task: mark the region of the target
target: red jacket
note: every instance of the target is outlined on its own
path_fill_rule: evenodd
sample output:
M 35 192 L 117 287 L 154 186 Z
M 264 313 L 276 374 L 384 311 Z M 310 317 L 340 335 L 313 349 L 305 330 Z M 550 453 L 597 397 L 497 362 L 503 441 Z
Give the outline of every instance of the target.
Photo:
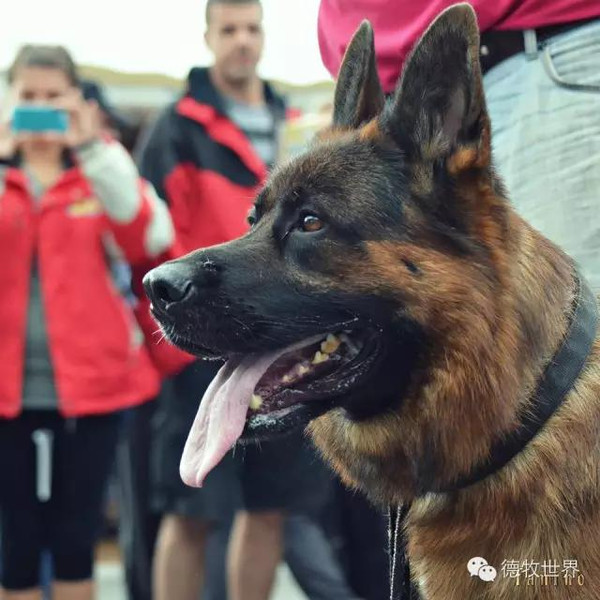
M 37 254 L 49 346 L 59 400 L 59 410 L 65 417 L 110 412 L 140 403 L 154 396 L 158 390 L 158 377 L 140 340 L 136 340 L 134 318 L 113 284 L 108 270 L 103 238 L 111 233 L 129 261 L 135 263 L 147 258 L 144 243 L 146 228 L 153 213 L 152 204 L 140 180 L 141 205 L 133 220 L 126 224 L 115 223 L 108 218 L 79 166 L 71 166 L 39 201 L 39 210 L 35 210 L 23 172 L 12 166 L 3 166 L 0 175 L 0 278 L 2 290 L 0 301 L 0 417 L 14 417 L 20 413 L 23 379 L 27 313 L 32 264 Z
M 227 117 L 223 101 L 211 82 L 207 68 L 195 68 L 190 72 L 187 91 L 181 99 L 166 109 L 158 120 L 140 149 L 139 158 L 140 173 L 154 185 L 160 196 L 168 202 L 176 233 L 179 253 L 183 254 L 199 248 L 226 242 L 242 235 L 248 230 L 247 217 L 257 191 L 266 178 L 267 169 L 242 131 Z M 175 373 L 195 359 L 164 342 L 149 348 L 163 374 Z M 286 118 L 285 104 L 269 85 L 265 84 L 265 99 L 278 122 Z M 147 313 L 148 303 L 142 298 L 138 312 L 138 320 L 148 336 L 156 326 Z M 137 278 L 139 284 L 143 272 L 142 268 Z

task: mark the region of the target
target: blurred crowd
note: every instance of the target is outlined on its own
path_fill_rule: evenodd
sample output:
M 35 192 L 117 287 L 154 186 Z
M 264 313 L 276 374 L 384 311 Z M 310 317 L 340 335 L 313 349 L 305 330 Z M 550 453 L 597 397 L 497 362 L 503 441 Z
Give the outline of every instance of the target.
M 23 105 L 50 106 L 68 112 L 70 124 L 66 131 L 17 131 L 5 117 L 1 129 L 3 194 L 0 222 L 0 253 L 15 257 L 2 268 L 13 289 L 0 310 L 0 318 L 11 326 L 0 351 L 7 367 L 0 391 L 1 572 L 5 598 L 39 598 L 51 580 L 53 598 L 91 598 L 94 549 L 106 515 L 105 486 L 113 480 L 112 506 L 118 511 L 118 535 L 131 599 L 267 598 L 279 563 L 284 558 L 307 597 L 345 600 L 360 597 L 350 583 L 351 548 L 344 535 L 344 519 L 356 520 L 375 548 L 374 576 L 385 597 L 385 524 L 382 516 L 339 484 L 300 432 L 288 438 L 236 450 L 213 471 L 202 489 L 185 487 L 178 474 L 181 453 L 200 399 L 221 364 L 199 361 L 160 340 L 140 283 L 145 272 L 159 263 L 202 246 L 223 242 L 243 234 L 255 192 L 278 160 L 281 127 L 289 116 L 284 99 L 255 73 L 263 49 L 262 8 L 258 2 L 209 1 L 206 40 L 215 57 L 211 68 L 192 68 L 184 96 L 145 128 L 115 108 L 98 82 L 82 80 L 70 54 L 63 47 L 28 45 L 20 50 L 8 72 L 8 92 L 1 105 L 7 116 Z M 361 554 L 363 539 L 351 542 Z
M 225 242 L 245 233 L 253 196 L 281 157 L 281 131 L 290 115 L 285 99 L 256 74 L 265 37 L 260 0 L 208 0 L 206 11 L 206 39 L 214 63 L 191 69 L 184 93 L 150 124 L 137 123 L 112 106 L 99 82 L 83 80 L 70 53 L 61 46 L 25 45 L 10 66 L 0 122 L 0 331 L 0 598 L 7 600 L 83 600 L 93 597 L 94 551 L 105 527 L 107 482 L 115 482 L 119 540 L 131 600 L 267 600 L 279 564 L 284 560 L 310 600 L 387 599 L 386 516 L 337 480 L 302 433 L 233 451 L 214 469 L 201 489 L 186 487 L 178 476 L 181 453 L 200 400 L 221 364 L 200 361 L 160 340 L 140 281 L 152 266 L 200 247 Z M 596 2 L 547 0 L 552 14 L 526 9 L 535 2 L 512 2 L 498 2 L 496 22 L 474 1 L 490 50 L 482 55 L 489 109 L 493 119 L 496 161 L 519 211 L 579 260 L 597 291 L 599 286 L 600 108 L 600 8 Z M 393 1 L 372 2 L 368 9 L 357 2 L 322 1 L 319 34 L 323 59 L 334 76 L 353 28 L 366 16 L 386 35 L 377 53 L 386 93 L 392 93 L 406 52 L 429 18 L 450 2 L 409 3 L 403 14 Z M 541 39 L 507 55 L 502 30 L 531 31 Z M 15 118 L 39 118 L 26 108 L 53 107 L 44 117 L 57 121 L 50 128 L 16 127 Z M 69 115 L 62 128 L 60 114 Z

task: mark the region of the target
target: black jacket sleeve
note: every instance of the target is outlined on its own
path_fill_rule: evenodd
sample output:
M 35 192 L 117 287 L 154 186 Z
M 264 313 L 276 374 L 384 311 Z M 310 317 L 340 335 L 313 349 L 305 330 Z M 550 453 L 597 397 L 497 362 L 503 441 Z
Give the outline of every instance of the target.
M 174 106 L 170 106 L 162 113 L 154 123 L 147 128 L 137 145 L 135 152 L 135 157 L 141 176 L 152 183 L 159 196 L 170 205 L 173 199 L 169 197 L 166 182 L 167 178 L 181 161 L 181 150 L 182 142 L 180 116 L 176 114 Z

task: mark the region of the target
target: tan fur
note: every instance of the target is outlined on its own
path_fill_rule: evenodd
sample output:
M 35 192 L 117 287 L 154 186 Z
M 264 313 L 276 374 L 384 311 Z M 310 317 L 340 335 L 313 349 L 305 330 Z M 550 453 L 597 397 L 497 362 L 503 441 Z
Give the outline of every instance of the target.
M 309 430 L 320 449 L 345 482 L 386 505 L 414 500 L 408 519 L 409 553 L 415 580 L 422 583 L 421 595 L 427 600 L 545 599 L 600 599 L 600 343 L 597 339 L 586 369 L 558 412 L 513 462 L 485 480 L 455 494 L 428 494 L 415 498 L 420 489 L 434 482 L 443 485 L 482 462 L 495 438 L 515 427 L 518 411 L 528 403 L 541 373 L 561 342 L 568 325 L 575 287 L 571 260 L 516 215 L 502 197 L 496 196 L 485 170 L 474 176 L 472 166 L 482 158 L 481 150 L 459 149 L 447 162 L 457 179 L 463 201 L 472 212 L 473 235 L 492 249 L 489 275 L 469 263 L 435 248 L 382 241 L 371 242 L 368 263 L 359 270 L 349 265 L 348 284 L 355 292 L 376 290 L 395 295 L 399 304 L 436 340 L 430 349 L 433 358 L 427 372 L 416 374 L 410 391 L 394 412 L 363 422 L 350 422 L 341 410 L 333 410 L 311 423 Z M 577 559 L 585 585 L 531 585 L 501 576 L 502 560 L 540 561 Z M 488 584 L 468 575 L 466 562 L 475 555 L 485 557 L 498 571 L 496 582 Z M 411 277 L 403 266 L 403 259 L 418 264 L 425 277 Z M 372 124 L 359 137 L 372 136 Z
M 360 140 L 365 141 L 375 140 L 381 138 L 381 133 L 379 127 L 378 119 L 374 119 L 360 129 Z

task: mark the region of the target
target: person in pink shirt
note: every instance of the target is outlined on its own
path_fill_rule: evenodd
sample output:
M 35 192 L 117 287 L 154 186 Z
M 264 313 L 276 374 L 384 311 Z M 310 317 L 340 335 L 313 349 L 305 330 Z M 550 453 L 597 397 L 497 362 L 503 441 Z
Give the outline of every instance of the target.
M 388 94 L 394 91 L 403 64 L 412 47 L 435 17 L 444 9 L 457 2 L 450 0 L 433 0 L 416 2 L 407 0 L 322 0 L 319 13 L 318 37 L 323 62 L 333 76 L 337 75 L 346 46 L 362 20 L 370 19 L 375 31 L 375 43 L 378 61 L 378 69 L 384 90 Z M 579 26 L 581 22 L 600 18 L 600 3 L 596 0 L 497 0 L 493 2 L 486 0 L 470 0 L 477 14 L 481 32 L 523 31 L 529 29 L 544 30 L 550 26 L 558 30 Z

